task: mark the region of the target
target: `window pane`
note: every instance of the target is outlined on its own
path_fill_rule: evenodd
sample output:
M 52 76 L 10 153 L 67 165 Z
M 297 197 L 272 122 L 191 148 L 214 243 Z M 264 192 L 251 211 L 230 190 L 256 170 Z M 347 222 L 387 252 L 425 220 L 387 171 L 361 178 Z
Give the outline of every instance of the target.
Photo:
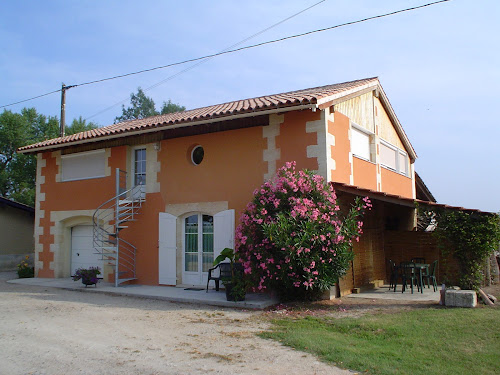
M 214 245 L 214 234 L 213 217 L 208 215 L 202 215 L 203 224 L 202 228 L 203 232 L 202 234 L 203 242 L 203 253 L 202 257 L 203 261 L 202 268 L 203 272 L 208 272 L 208 269 L 212 267 L 214 258 L 214 253 L 213 255 L 214 248 L 213 243 Z
M 392 169 L 396 170 L 396 150 L 393 149 L 389 147 L 382 143 L 380 145 L 380 158 L 381 164 L 382 164 Z
M 196 272 L 198 271 L 198 215 L 193 215 L 186 218 L 185 221 L 185 271 L 189 271 Z
M 213 267 L 214 256 L 213 253 L 203 253 L 203 258 L 202 271 L 204 272 L 208 272 L 208 270 L 212 267 Z
M 198 253 L 186 253 L 185 256 L 185 271 L 196 272 L 198 272 Z
M 367 160 L 370 160 L 370 139 L 369 135 L 358 130 L 352 127 L 351 132 L 352 137 L 351 144 L 351 150 L 354 155 L 358 156 Z
M 146 149 L 136 149 L 134 152 L 134 185 L 146 185 Z
M 185 219 L 185 252 L 198 252 L 198 219 L 197 215 L 193 215 Z

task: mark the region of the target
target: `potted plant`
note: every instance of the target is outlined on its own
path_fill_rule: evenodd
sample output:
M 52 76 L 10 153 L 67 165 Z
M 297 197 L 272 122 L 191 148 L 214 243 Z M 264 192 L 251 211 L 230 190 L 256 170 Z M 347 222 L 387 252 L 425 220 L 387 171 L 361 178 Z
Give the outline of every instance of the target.
M 228 258 L 230 262 L 231 276 L 232 277 L 221 280 L 225 287 L 226 293 L 226 297 L 228 301 L 242 301 L 245 299 L 246 291 L 246 283 L 243 276 L 243 269 L 241 266 L 241 264 L 236 262 L 236 256 L 233 249 L 229 248 L 226 248 L 221 251 L 220 255 L 215 258 L 214 262 L 214 266 L 222 262 Z
M 72 277 L 74 281 L 77 281 L 81 279 L 83 284 L 86 286 L 95 284 L 96 285 L 99 279 L 98 277 L 101 273 L 99 267 L 89 267 L 88 269 L 82 268 L 78 268 L 75 273 Z
M 24 260 L 20 262 L 17 266 L 17 273 L 19 278 L 33 278 L 34 276 L 34 267 L 30 266 L 28 263 L 29 259 L 29 255 L 26 255 Z

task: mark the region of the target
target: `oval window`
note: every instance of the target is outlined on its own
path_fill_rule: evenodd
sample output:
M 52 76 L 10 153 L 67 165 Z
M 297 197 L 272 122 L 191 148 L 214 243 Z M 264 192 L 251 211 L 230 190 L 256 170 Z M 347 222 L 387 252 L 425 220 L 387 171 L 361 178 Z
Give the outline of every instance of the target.
M 204 155 L 204 150 L 202 146 L 196 146 L 193 150 L 191 154 L 191 156 L 193 164 L 198 165 L 203 161 Z

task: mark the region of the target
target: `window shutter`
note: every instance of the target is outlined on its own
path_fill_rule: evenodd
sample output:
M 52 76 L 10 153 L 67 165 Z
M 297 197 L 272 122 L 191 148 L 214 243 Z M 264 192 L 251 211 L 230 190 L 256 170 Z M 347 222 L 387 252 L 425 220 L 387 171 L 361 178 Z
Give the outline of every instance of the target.
M 380 145 L 380 163 L 394 170 L 397 170 L 396 159 L 396 150 L 382 143 Z
M 224 248 L 229 248 L 234 249 L 234 242 L 235 220 L 235 212 L 232 208 L 231 210 L 222 211 L 214 215 L 214 259 L 219 255 Z
M 354 155 L 358 156 L 367 160 L 370 160 L 370 139 L 369 135 L 354 128 L 352 128 L 351 131 L 352 138 L 351 143 L 351 150 Z
M 159 284 L 170 285 L 176 285 L 176 227 L 177 217 L 167 213 L 161 213 L 160 211 L 159 216 Z
M 62 181 L 70 181 L 75 180 L 97 178 L 105 176 L 105 149 L 102 150 L 66 155 L 61 156 Z

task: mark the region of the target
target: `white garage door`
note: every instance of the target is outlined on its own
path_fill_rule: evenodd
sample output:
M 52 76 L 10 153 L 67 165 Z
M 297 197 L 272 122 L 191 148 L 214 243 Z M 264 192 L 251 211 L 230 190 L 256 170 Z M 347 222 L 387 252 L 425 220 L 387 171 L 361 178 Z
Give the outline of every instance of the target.
M 100 255 L 95 253 L 93 246 L 93 229 L 91 225 L 80 225 L 72 228 L 72 251 L 71 272 L 71 276 L 79 268 L 99 267 L 102 273 L 103 267 L 103 262 Z

